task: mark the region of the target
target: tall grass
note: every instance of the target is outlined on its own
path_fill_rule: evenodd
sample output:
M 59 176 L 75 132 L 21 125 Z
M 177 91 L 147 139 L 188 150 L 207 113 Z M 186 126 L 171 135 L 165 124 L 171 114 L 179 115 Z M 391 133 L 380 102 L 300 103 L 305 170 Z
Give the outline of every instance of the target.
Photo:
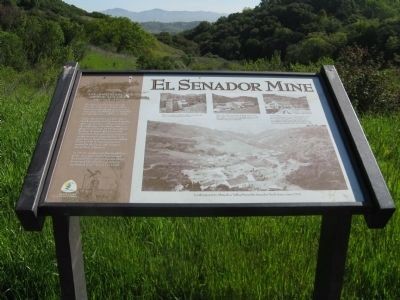
M 79 63 L 82 69 L 110 70 L 131 70 L 136 68 L 136 58 L 132 56 L 110 52 L 94 47 L 90 47 L 83 59 Z
M 200 299 L 268 299 L 272 298 L 309 299 L 312 294 L 319 234 L 320 217 L 197 218 L 92 218 L 81 219 L 86 273 L 89 297 L 93 299 Z M 59 288 L 54 245 L 49 217 L 42 233 L 24 232 L 14 214 L 14 208 L 54 86 L 54 81 L 44 80 L 35 82 L 35 71 L 20 74 L 3 69 L 0 73 L 0 295 L 5 298 L 30 299 L 59 299 Z M 354 217 L 350 241 L 343 294 L 343 299 L 400 299 L 400 218 L 396 213 L 386 228 L 382 230 L 368 230 L 362 217 Z M 400 198 L 399 172 L 400 168 L 400 114 L 384 116 L 364 116 L 362 122 L 396 203 Z
M 18 298 L 45 298 L 50 294 L 55 295 L 57 279 L 55 266 L 53 241 L 47 225 L 43 234 L 28 234 L 24 232 L 16 219 L 14 208 L 15 201 L 18 199 L 23 180 L 48 106 L 54 83 L 40 80 L 36 77 L 45 78 L 39 74 L 40 70 L 19 74 L 9 69 L 0 69 L 0 218 L 0 292 L 3 297 Z

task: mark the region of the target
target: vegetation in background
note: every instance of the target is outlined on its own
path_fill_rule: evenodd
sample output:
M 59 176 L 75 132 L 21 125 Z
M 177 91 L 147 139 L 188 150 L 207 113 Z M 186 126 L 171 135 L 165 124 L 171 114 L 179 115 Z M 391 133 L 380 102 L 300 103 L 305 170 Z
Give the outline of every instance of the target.
M 59 65 L 71 60 L 81 60 L 89 44 L 102 47 L 111 51 L 138 56 L 157 46 L 157 40 L 150 34 L 144 31 L 139 24 L 132 22 L 126 18 L 114 18 L 98 13 L 88 13 L 73 6 L 66 4 L 60 0 L 24 0 L 18 1 L 0 0 L 0 65 L 12 67 L 19 70 L 45 64 L 49 66 L 54 65 Z
M 360 0 L 356 1 L 342 0 L 327 1 L 313 0 L 303 0 L 299 1 L 287 0 L 263 0 L 255 9 L 246 9 L 242 12 L 223 17 L 214 23 L 203 22 L 195 28 L 184 33 L 184 37 L 197 43 L 201 54 L 212 53 L 228 59 L 248 59 L 271 58 L 277 50 L 284 61 L 301 63 L 306 64 L 327 56 L 336 58 L 344 46 L 357 46 L 364 48 L 373 49 L 377 52 L 381 52 L 385 60 L 397 64 L 399 60 L 400 42 L 400 5 L 399 1 L 383 0 Z
M 172 22 L 168 23 L 160 22 L 141 22 L 140 25 L 146 30 L 151 33 L 157 34 L 162 32 L 177 33 L 187 30 L 193 29 L 195 27 L 201 22 L 198 21 L 194 21 L 190 22 Z
M 145 52 L 150 48 L 155 46 L 155 38 L 151 35 L 143 30 L 138 23 L 135 23 L 126 18 L 105 17 L 89 21 L 85 27 L 89 42 L 94 45 L 98 46 L 120 53 L 127 53 L 133 55 L 139 55 Z
M 166 44 L 176 48 L 180 49 L 189 55 L 200 55 L 200 51 L 199 51 L 197 43 L 194 42 L 187 39 L 182 35 L 174 35 L 170 33 L 166 32 L 162 32 L 156 35 L 156 36 L 158 40 Z
M 400 68 L 384 68 L 384 58 L 380 55 L 375 53 L 371 53 L 367 48 L 349 47 L 343 49 L 336 63 L 337 67 L 353 105 L 359 113 L 372 112 L 376 113 L 393 112 L 400 109 Z
M 95 47 L 89 47 L 84 57 L 79 61 L 80 68 L 84 69 L 107 70 L 132 70 L 137 68 L 137 58 L 129 55 L 120 54 L 113 52 L 107 51 L 103 49 Z
M 113 18 L 100 13 L 89 13 L 58 0 L 0 0 L 0 65 L 22 70 L 34 67 L 60 65 L 69 60 L 81 61 L 87 49 L 101 48 L 110 53 L 117 53 L 126 57 L 134 56 L 124 69 L 135 66 L 140 69 L 226 69 L 291 70 L 326 61 L 337 64 L 354 105 L 359 113 L 392 111 L 399 109 L 400 88 L 398 67 L 400 51 L 400 3 L 387 0 L 368 0 L 351 1 L 345 0 L 325 1 L 305 0 L 301 1 L 279 0 L 263 1 L 255 8 L 221 18 L 214 24 L 203 22 L 193 29 L 181 34 L 159 33 L 156 37 L 144 31 L 139 25 L 126 18 Z M 85 59 L 95 59 L 96 54 L 91 51 Z M 110 67 L 124 68 L 114 61 Z

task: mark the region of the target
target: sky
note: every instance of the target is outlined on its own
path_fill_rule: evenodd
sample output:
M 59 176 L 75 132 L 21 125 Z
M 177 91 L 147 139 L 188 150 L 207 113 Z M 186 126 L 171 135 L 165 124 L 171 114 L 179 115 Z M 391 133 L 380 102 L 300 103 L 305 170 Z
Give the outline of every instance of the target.
M 133 0 L 115 0 L 111 1 L 87 0 L 64 0 L 64 2 L 71 4 L 88 11 L 100 11 L 113 8 L 121 8 L 136 12 L 157 8 L 168 10 L 183 11 L 181 10 L 195 11 L 199 10 L 226 13 L 240 12 L 246 7 L 250 7 L 252 8 L 259 4 L 260 0 L 185 0 L 171 0 L 167 1 L 163 0 L 149 0 L 143 1 Z

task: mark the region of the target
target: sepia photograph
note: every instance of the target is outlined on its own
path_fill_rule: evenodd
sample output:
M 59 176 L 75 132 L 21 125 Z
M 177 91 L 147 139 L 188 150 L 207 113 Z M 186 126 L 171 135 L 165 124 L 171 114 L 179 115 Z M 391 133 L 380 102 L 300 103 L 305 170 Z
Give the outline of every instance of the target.
M 258 101 L 256 97 L 246 97 L 248 96 L 231 97 L 213 94 L 212 96 L 213 100 L 213 109 L 214 113 L 219 113 L 242 114 L 259 114 L 260 112 Z
M 346 190 L 347 186 L 326 126 L 310 126 L 298 128 L 270 129 L 255 134 L 246 134 L 242 132 L 226 130 L 219 130 L 198 126 L 152 121 L 148 121 L 146 138 L 142 188 L 143 191 L 271 191 L 316 190 Z
M 296 97 L 291 97 L 273 94 L 264 94 L 263 97 L 267 114 L 311 114 L 311 112 L 308 101 L 306 96 Z
M 119 169 L 110 167 L 112 168 L 93 169 L 87 168 L 82 181 L 80 185 L 77 190 L 79 199 L 84 202 L 109 202 L 119 198 L 119 193 L 120 181 L 121 173 Z
M 93 77 L 92 78 L 88 77 L 81 81 L 81 84 L 78 90 L 79 96 L 91 99 L 109 100 L 112 99 L 136 99 L 149 100 L 149 97 L 145 95 L 141 92 L 142 86 L 142 78 L 137 76 L 116 77 L 104 76 L 99 79 L 99 77 Z
M 162 93 L 160 96 L 160 113 L 207 113 L 206 94 L 192 94 L 184 95 L 168 93 Z

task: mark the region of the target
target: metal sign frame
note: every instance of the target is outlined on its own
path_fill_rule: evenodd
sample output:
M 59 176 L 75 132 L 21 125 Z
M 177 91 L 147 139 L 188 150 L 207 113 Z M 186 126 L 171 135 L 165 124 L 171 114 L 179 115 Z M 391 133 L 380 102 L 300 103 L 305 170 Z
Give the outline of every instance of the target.
M 16 212 L 24 228 L 31 231 L 41 231 L 46 216 L 53 217 L 54 232 L 56 241 L 58 262 L 63 298 L 80 298 L 86 296 L 86 288 L 82 293 L 84 284 L 83 261 L 81 249 L 78 216 L 85 216 L 267 216 L 310 215 L 321 215 L 323 218 L 314 297 L 319 298 L 323 296 L 329 299 L 339 298 L 341 288 L 352 215 L 364 215 L 369 228 L 383 228 L 391 217 L 395 209 L 394 203 L 381 172 L 338 74 L 334 66 L 324 66 L 319 73 L 238 72 L 143 71 L 111 72 L 99 72 L 79 70 L 77 62 L 65 65 L 59 80 L 30 165 L 27 173 L 19 200 L 16 206 Z M 81 75 L 196 75 L 245 76 L 306 77 L 315 76 L 320 80 L 331 110 L 355 172 L 359 180 L 365 202 L 328 203 L 324 202 L 316 203 L 211 204 L 147 204 L 47 203 L 43 201 L 45 192 L 49 184 L 49 175 L 54 167 L 55 157 L 58 151 L 79 80 Z

